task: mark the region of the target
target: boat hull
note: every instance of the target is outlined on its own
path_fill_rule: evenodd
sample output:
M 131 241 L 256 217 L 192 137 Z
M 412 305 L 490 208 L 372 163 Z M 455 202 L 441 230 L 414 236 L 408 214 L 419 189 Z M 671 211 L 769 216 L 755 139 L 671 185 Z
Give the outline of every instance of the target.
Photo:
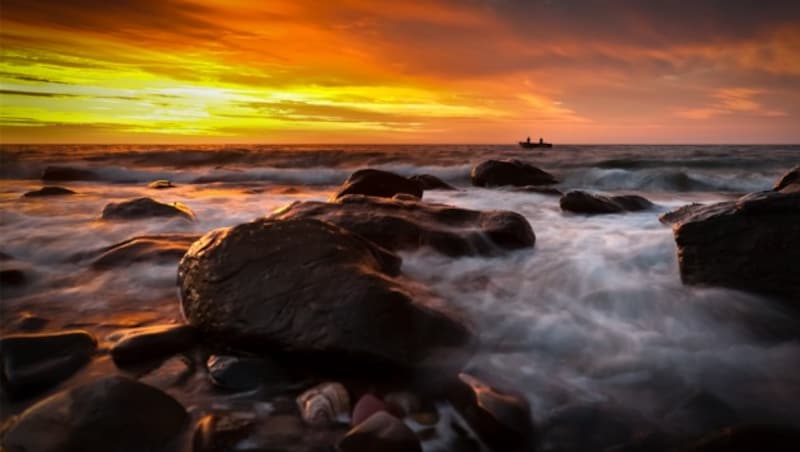
M 548 143 L 530 142 L 532 143 L 524 142 L 519 142 L 519 146 L 523 148 L 550 148 L 553 146 L 552 143 Z

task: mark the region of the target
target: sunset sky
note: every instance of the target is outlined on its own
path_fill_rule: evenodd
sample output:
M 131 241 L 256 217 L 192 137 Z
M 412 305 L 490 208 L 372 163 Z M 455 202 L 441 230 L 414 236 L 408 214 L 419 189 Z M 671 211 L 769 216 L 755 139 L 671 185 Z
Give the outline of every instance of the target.
M 2 56 L 0 63 L 0 140 L 5 143 L 84 143 L 509 143 L 529 135 L 563 143 L 800 143 L 800 1 L 528 0 L 449 0 L 418 2 L 287 0 L 256 1 L 233 0 L 1 0 L 0 9 Z

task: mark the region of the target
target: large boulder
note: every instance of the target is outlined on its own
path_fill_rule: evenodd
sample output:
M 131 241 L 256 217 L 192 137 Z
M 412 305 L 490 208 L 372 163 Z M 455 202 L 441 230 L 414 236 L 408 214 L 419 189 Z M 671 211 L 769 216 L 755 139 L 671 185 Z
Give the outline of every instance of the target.
M 7 393 L 12 397 L 27 397 L 49 388 L 70 376 L 89 361 L 97 346 L 97 340 L 89 333 L 82 330 L 75 330 L 56 333 L 26 334 L 9 335 L 0 339 L 0 361 L 1 365 L 0 382 Z
M 490 160 L 483 162 L 472 169 L 471 174 L 472 185 L 483 187 L 503 186 L 510 185 L 516 186 L 541 185 L 549 185 L 558 183 L 558 180 L 552 175 L 527 163 L 514 159 L 506 160 Z
M 183 428 L 188 416 L 183 406 L 168 395 L 155 388 L 124 377 L 112 376 L 82 385 L 67 391 L 61 392 L 38 403 L 27 409 L 7 432 L 4 439 L 5 450 L 9 452 L 98 452 L 102 451 L 135 452 L 163 450 L 168 442 L 174 439 Z
M 471 331 L 451 312 L 446 312 L 434 298 L 409 284 L 398 276 L 401 258 L 361 237 L 329 223 L 311 219 L 282 220 L 260 219 L 253 222 L 210 232 L 194 243 L 180 262 L 178 275 L 183 311 L 188 321 L 205 333 L 240 348 L 258 352 L 277 351 L 361 359 L 365 363 L 417 366 L 433 358 L 464 356 L 454 351 L 471 342 Z
M 396 198 L 389 200 L 379 198 L 353 195 L 344 197 L 333 203 L 313 202 L 296 202 L 276 212 L 272 218 L 287 219 L 314 218 L 334 223 L 392 250 L 416 249 L 420 247 L 429 247 L 448 256 L 481 255 L 494 255 L 509 250 L 532 247 L 535 242 L 535 235 L 530 225 L 522 215 L 508 211 L 474 211 L 441 204 L 434 204 Z
M 797 269 L 800 258 L 800 193 L 763 192 L 747 195 L 736 201 L 720 203 L 693 209 L 692 213 L 672 226 L 678 250 L 681 278 L 685 284 L 709 284 L 782 295 L 795 299 L 800 299 L 800 280 Z
M 59 196 L 72 195 L 76 193 L 74 191 L 64 187 L 56 186 L 46 186 L 36 190 L 27 192 L 23 194 L 23 197 L 44 197 Z
M 411 181 L 415 181 L 421 186 L 423 190 L 457 190 L 456 188 L 449 184 L 445 182 L 441 179 L 435 176 L 427 174 L 422 174 L 418 175 L 415 175 L 409 178 Z
M 773 190 L 778 191 L 785 193 L 796 192 L 800 191 L 800 166 L 797 166 L 782 176 L 775 184 Z
M 132 219 L 139 219 L 155 217 L 177 217 L 189 220 L 194 220 L 196 215 L 185 205 L 181 203 L 175 202 L 167 204 L 156 201 L 151 198 L 143 197 L 117 203 L 109 203 L 104 207 L 101 218 L 107 220 Z
M 637 195 L 606 196 L 575 190 L 567 193 L 560 198 L 560 206 L 562 210 L 575 213 L 588 214 L 605 214 L 640 211 L 645 210 L 654 206 L 651 202 L 645 198 Z
M 423 192 L 422 186 L 418 182 L 390 172 L 374 169 L 364 169 L 354 172 L 332 198 L 337 199 L 347 195 L 355 194 L 390 198 L 398 194 L 407 194 L 418 198 L 422 198 Z
M 91 267 L 99 270 L 120 267 L 124 267 L 141 262 L 146 262 L 155 264 L 168 263 L 177 263 L 193 242 L 201 236 L 193 234 L 164 234 L 160 235 L 138 236 L 89 253 L 85 253 L 74 256 L 75 261 L 89 257 L 93 257 Z

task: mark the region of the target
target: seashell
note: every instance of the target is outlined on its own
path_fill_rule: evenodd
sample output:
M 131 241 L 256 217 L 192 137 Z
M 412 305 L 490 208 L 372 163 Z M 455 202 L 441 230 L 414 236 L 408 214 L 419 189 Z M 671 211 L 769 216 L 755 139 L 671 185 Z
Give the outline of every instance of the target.
M 324 383 L 306 391 L 297 397 L 296 401 L 302 417 L 304 421 L 310 425 L 319 426 L 329 424 L 346 419 L 350 411 L 350 400 L 346 389 L 340 383 Z

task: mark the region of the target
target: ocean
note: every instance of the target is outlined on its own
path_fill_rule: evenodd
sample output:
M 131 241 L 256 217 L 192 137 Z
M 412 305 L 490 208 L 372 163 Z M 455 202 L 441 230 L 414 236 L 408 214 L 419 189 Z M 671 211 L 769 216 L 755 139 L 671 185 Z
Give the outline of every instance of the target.
M 574 403 L 611 403 L 639 419 L 661 421 L 676 401 L 700 393 L 718 398 L 746 422 L 791 422 L 800 427 L 800 352 L 797 318 L 779 300 L 723 288 L 684 286 L 680 281 L 672 230 L 658 221 L 659 214 L 692 202 L 709 203 L 734 199 L 744 193 L 769 189 L 784 172 L 800 163 L 800 146 L 748 146 L 560 145 L 551 149 L 526 150 L 513 146 L 462 145 L 242 146 L 3 146 L 0 155 L 0 250 L 24 266 L 29 281 L 20 287 L 2 289 L 2 333 L 17 332 L 15 318 L 30 312 L 48 319 L 47 330 L 77 327 L 88 329 L 102 338 L 121 328 L 178 321 L 181 315 L 176 287 L 176 264 L 134 264 L 123 269 L 95 270 L 78 256 L 139 235 L 171 233 L 201 233 L 253 220 L 297 200 L 326 200 L 353 171 L 369 166 L 405 175 L 432 174 L 457 187 L 458 191 L 426 191 L 423 200 L 479 210 L 504 209 L 524 214 L 536 233 L 536 246 L 497 257 L 446 257 L 427 250 L 402 253 L 402 271 L 464 313 L 475 325 L 482 344 L 472 364 L 501 371 L 526 395 L 537 420 L 544 420 Z M 656 209 L 626 214 L 586 216 L 561 212 L 558 196 L 472 187 L 470 168 L 490 158 L 517 158 L 550 172 L 561 181 L 555 188 L 643 195 L 656 204 Z M 106 203 L 144 196 L 188 205 L 196 214 L 197 221 L 170 220 L 102 221 L 98 218 Z M 55 165 L 91 170 L 87 180 L 48 183 L 77 191 L 73 196 L 26 198 L 21 194 L 42 187 L 42 170 Z M 197 412 L 210 405 L 257 403 L 240 398 L 207 392 L 196 375 L 192 383 L 167 390 Z M 107 358 L 96 360 L 72 378 L 78 380 L 116 371 Z M 149 189 L 148 182 L 169 178 L 177 187 L 166 190 Z M 14 402 L 4 416 L 20 411 L 27 404 Z

